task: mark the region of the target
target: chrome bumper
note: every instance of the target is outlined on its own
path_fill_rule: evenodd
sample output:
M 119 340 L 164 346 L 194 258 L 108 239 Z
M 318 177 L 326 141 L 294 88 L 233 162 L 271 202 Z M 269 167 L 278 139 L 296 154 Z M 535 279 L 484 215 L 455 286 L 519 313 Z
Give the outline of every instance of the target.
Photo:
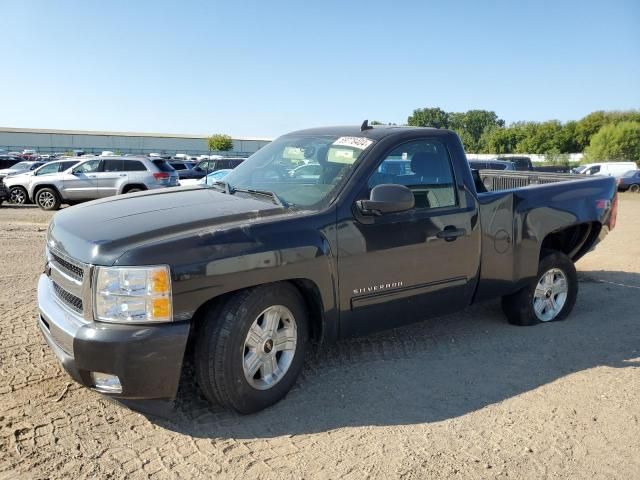
M 69 356 L 74 357 L 74 348 L 73 343 L 79 329 L 83 326 L 87 324 L 86 320 L 72 313 L 67 309 L 62 307 L 56 299 L 52 281 L 44 273 L 39 277 L 38 288 L 38 304 L 40 315 L 38 324 L 45 338 L 50 343 L 52 342 Z

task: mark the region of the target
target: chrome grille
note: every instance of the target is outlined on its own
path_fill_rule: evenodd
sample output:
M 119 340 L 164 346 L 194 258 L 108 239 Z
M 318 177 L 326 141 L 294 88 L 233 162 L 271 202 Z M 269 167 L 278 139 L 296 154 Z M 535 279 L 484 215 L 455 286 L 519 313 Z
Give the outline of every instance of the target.
M 50 252 L 52 260 L 56 262 L 61 268 L 63 272 L 75 279 L 81 282 L 83 279 L 84 273 L 84 269 L 80 266 L 67 260 L 63 258 L 59 255 L 53 252 Z
M 83 303 L 82 299 L 78 297 L 67 291 L 55 282 L 52 282 L 53 286 L 54 292 L 58 299 L 65 305 L 72 310 L 80 314 L 84 313 L 83 312 Z

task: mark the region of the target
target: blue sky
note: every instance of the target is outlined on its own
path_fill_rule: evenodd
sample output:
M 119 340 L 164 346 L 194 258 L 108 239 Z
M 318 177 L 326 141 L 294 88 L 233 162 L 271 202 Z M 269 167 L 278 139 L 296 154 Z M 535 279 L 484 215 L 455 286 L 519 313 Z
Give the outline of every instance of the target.
M 237 136 L 275 136 L 294 129 L 331 124 L 360 123 L 364 118 L 403 123 L 415 107 L 438 106 L 451 112 L 477 108 L 494 110 L 508 122 L 520 120 L 577 119 L 593 110 L 640 108 L 640 1 L 383 1 L 209 1 L 54 1 L 4 0 L 0 3 L 1 33 L 0 126 L 184 133 L 226 133 Z

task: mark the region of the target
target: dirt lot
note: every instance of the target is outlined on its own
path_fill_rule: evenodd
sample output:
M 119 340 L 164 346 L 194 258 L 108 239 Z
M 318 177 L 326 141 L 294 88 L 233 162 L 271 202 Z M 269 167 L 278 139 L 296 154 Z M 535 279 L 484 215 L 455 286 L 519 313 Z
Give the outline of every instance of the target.
M 187 377 L 183 380 L 176 413 L 171 420 L 146 417 L 105 400 L 101 396 L 70 382 L 42 340 L 36 326 L 36 279 L 42 267 L 43 241 L 50 215 L 33 208 L 0 208 L 0 478 L 255 478 L 640 478 L 640 194 L 621 199 L 617 228 L 598 249 L 579 262 L 581 288 L 574 313 L 568 321 L 521 329 L 507 324 L 496 301 L 456 314 L 365 338 L 341 342 L 330 349 L 311 353 L 297 387 L 279 404 L 259 414 L 243 417 L 208 406 Z

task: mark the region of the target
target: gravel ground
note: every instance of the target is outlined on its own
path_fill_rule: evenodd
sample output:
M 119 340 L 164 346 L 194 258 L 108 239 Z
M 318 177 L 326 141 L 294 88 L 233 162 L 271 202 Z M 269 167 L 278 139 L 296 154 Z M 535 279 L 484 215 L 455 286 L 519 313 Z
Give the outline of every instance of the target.
M 186 374 L 172 419 L 146 418 L 71 382 L 44 343 L 36 327 L 36 278 L 41 271 L 44 237 L 51 215 L 32 207 L 0 207 L 0 480 L 20 478 L 351 478 L 640 478 L 640 321 L 640 196 L 622 195 L 617 229 L 578 265 L 581 281 L 577 306 L 568 321 L 523 328 L 511 326 L 503 319 L 498 301 L 476 306 L 459 313 L 360 339 L 344 341 L 328 349 L 312 352 L 297 386 L 282 402 L 264 412 L 244 417 L 208 406 Z

